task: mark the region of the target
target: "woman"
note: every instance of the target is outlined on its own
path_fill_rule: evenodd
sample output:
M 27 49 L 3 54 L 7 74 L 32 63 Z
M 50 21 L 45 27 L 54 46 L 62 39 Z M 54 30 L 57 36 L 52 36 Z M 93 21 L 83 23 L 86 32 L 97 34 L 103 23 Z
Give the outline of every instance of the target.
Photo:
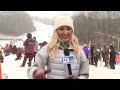
M 10 48 L 8 44 L 7 43 L 4 49 L 4 53 L 6 57 L 7 55 L 8 57 L 9 53 Z
M 87 59 L 84 53 L 78 43 L 78 40 L 74 34 L 74 30 L 73 21 L 70 17 L 62 16 L 57 18 L 56 19 L 54 25 L 54 32 L 49 43 L 38 51 L 35 58 L 35 64 L 28 69 L 27 74 L 30 79 L 88 79 L 89 75 L 89 64 Z M 75 57 L 71 59 L 75 62 L 73 62 L 71 63 L 71 67 L 72 75 L 69 75 L 69 71 L 67 65 L 67 63 L 63 63 L 63 59 L 65 58 L 64 51 L 67 47 L 70 51 L 69 56 L 73 56 Z M 45 66 L 47 66 L 47 70 L 46 71 Z
M 88 47 L 87 48 L 87 44 L 84 44 L 83 50 L 87 58 L 88 59 L 90 51 Z

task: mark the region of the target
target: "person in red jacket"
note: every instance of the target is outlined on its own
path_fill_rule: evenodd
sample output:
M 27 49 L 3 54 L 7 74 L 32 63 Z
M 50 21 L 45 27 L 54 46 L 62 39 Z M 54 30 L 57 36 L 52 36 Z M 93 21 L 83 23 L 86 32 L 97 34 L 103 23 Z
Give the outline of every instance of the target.
M 7 55 L 8 57 L 9 53 L 10 48 L 8 44 L 6 44 L 4 48 L 4 53 L 6 57 Z
M 12 53 L 13 53 L 12 50 L 13 52 L 12 48 L 13 49 L 11 44 L 9 44 L 9 52 Z
M 18 57 L 14 60 L 16 60 L 21 59 L 22 55 L 21 52 L 22 54 L 20 47 L 18 47 L 16 56 Z
M 34 52 L 35 42 L 32 37 L 32 34 L 30 33 L 27 34 L 27 39 L 25 41 L 23 45 L 25 46 L 25 54 L 23 62 L 21 66 L 22 67 L 24 67 L 26 63 L 27 59 L 29 59 L 28 63 L 28 67 L 32 66 L 31 65 L 32 60 L 34 56 Z

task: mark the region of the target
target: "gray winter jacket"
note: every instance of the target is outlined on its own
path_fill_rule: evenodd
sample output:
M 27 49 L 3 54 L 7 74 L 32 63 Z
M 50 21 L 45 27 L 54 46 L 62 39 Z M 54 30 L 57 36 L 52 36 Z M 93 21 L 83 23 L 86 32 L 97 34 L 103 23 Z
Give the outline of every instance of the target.
M 50 72 L 48 73 L 47 74 L 47 78 L 50 79 L 63 79 L 68 77 L 69 76 L 67 64 L 63 64 L 62 62 L 62 58 L 65 57 L 64 54 L 63 49 L 59 49 L 59 56 L 54 59 L 55 60 L 50 60 L 48 59 L 48 55 L 45 49 L 46 48 L 41 48 L 37 53 L 35 59 L 35 64 L 29 68 L 27 72 L 28 78 L 33 79 L 33 73 L 36 69 L 40 68 L 45 69 L 45 67 L 46 65 L 48 70 L 49 68 Z M 80 63 L 76 58 L 73 60 L 76 60 L 72 63 L 71 64 L 72 74 L 76 76 L 78 76 L 78 78 L 83 79 L 88 79 L 89 75 L 89 64 L 87 59 L 83 51 L 82 52 L 82 56 L 80 58 Z M 73 55 L 75 58 L 74 53 L 72 52 L 70 52 L 70 55 Z

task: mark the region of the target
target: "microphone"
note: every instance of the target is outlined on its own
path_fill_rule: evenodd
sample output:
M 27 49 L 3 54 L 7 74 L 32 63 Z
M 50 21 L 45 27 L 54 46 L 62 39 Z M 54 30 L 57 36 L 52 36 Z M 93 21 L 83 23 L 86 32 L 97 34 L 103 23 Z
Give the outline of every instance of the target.
M 65 50 L 64 48 L 64 54 L 65 56 L 69 56 L 70 54 L 69 50 L 70 51 L 67 47 Z M 68 63 L 67 65 L 69 73 L 69 75 L 72 75 L 71 64 Z

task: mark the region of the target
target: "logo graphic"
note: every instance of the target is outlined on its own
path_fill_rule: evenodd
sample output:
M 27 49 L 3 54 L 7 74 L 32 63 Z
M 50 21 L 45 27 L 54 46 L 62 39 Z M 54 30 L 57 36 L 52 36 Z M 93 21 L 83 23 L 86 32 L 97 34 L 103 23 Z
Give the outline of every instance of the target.
M 62 63 L 64 63 L 69 64 L 74 62 L 74 56 L 67 56 L 62 58 Z

